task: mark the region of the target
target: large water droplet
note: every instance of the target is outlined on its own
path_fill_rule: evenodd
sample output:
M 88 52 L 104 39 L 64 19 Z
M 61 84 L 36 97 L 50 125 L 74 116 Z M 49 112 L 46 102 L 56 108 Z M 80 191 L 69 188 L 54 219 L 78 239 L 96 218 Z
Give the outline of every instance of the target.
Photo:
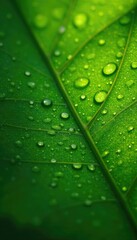
M 46 27 L 48 23 L 48 20 L 46 16 L 41 14 L 37 14 L 39 15 L 36 15 L 34 19 L 34 23 L 35 27 L 40 28 L 38 29 L 42 29 Z
M 79 78 L 75 80 L 74 85 L 76 88 L 81 89 L 82 89 L 88 86 L 90 81 L 88 80 L 90 79 L 84 78 Z
M 88 20 L 88 16 L 84 13 L 80 13 L 76 15 L 73 20 L 73 23 L 76 28 L 81 29 L 85 28 Z
M 45 145 L 43 141 L 38 141 L 37 144 L 38 147 L 44 147 Z
M 128 128 L 128 132 L 130 132 L 134 130 L 134 127 L 133 126 L 129 126 Z
M 100 103 L 104 102 L 105 99 L 107 95 L 107 92 L 103 90 L 96 92 L 95 96 L 94 97 L 95 102 L 100 104 Z
M 117 69 L 117 65 L 114 63 L 108 63 L 103 69 L 103 74 L 107 76 L 112 75 Z

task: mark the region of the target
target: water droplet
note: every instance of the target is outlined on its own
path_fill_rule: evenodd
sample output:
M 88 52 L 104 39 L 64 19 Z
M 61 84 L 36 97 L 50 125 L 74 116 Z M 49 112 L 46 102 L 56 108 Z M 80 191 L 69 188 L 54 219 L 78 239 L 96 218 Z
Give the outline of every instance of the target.
M 76 150 L 77 149 L 77 145 L 75 144 L 71 144 L 71 148 L 72 150 Z
M 53 129 L 58 131 L 62 129 L 61 128 L 59 125 L 53 125 L 52 128 Z
M 56 134 L 55 130 L 50 129 L 50 130 L 47 131 L 48 134 L 52 136 L 54 136 Z
M 52 14 L 54 18 L 54 19 L 59 20 L 61 20 L 63 17 L 64 13 L 64 9 L 62 8 L 55 8 L 54 10 L 53 8 Z
M 124 38 L 120 38 L 117 43 L 118 47 L 123 48 L 124 48 L 126 43 L 126 39 Z
M 100 103 L 104 102 L 105 98 L 106 100 L 107 92 L 103 90 L 100 91 L 96 92 L 95 96 L 94 97 L 95 102 L 100 104 Z
M 71 116 L 66 112 L 62 112 L 64 113 L 60 113 L 62 114 L 60 115 L 62 119 L 67 119 Z
M 43 141 L 38 141 L 37 144 L 38 147 L 44 147 L 45 145 Z
M 70 195 L 74 198 L 78 198 L 79 197 L 79 193 L 75 192 Z
M 33 166 L 32 168 L 32 172 L 36 173 L 40 172 L 40 168 L 37 166 Z
M 35 82 L 29 82 L 27 83 L 28 87 L 30 87 L 32 89 L 36 88 L 35 87 Z
M 51 159 L 51 163 L 56 163 L 58 161 L 55 159 Z
M 73 168 L 76 169 L 81 169 L 82 168 L 82 164 L 78 163 L 74 163 L 76 164 L 73 164 Z
M 108 63 L 103 69 L 103 74 L 107 76 L 112 75 L 117 69 L 117 65 L 114 63 Z
M 53 188 L 57 187 L 57 182 L 51 182 L 50 186 Z
M 18 139 L 15 143 L 18 148 L 21 148 L 22 146 L 22 142 L 19 140 Z
M 73 22 L 74 26 L 79 29 L 84 29 L 86 27 L 88 20 L 88 16 L 84 13 L 80 13 L 78 14 L 74 17 Z
M 59 178 L 63 177 L 63 173 L 61 172 L 55 172 L 55 177 Z
M 102 155 L 102 157 L 105 157 L 109 155 L 109 150 L 105 150 Z
M 118 52 L 116 55 L 116 56 L 118 59 L 122 58 L 123 54 L 122 52 Z
M 122 189 L 123 192 L 126 192 L 127 191 L 127 187 L 125 186 L 123 186 Z
M 130 132 L 134 130 L 134 127 L 133 126 L 129 126 L 128 128 L 128 132 Z
M 91 206 L 92 205 L 92 201 L 90 199 L 86 199 L 88 200 L 85 200 L 84 205 L 87 206 Z
M 42 29 L 46 27 L 48 23 L 48 20 L 46 16 L 41 14 L 37 14 L 39 15 L 36 15 L 34 19 L 34 23 L 35 27 L 40 28 L 38 29 Z
M 47 118 L 42 121 L 45 123 L 50 123 L 52 121 L 51 118 Z
M 58 57 L 58 56 L 62 55 L 61 54 L 60 50 L 55 50 L 54 53 L 54 55 Z
M 137 69 L 137 62 L 132 62 L 131 65 L 132 70 L 133 69 Z
M 99 45 L 101 46 L 105 44 L 105 40 L 104 39 L 100 39 L 98 42 Z
M 121 94 L 119 94 L 117 97 L 118 100 L 121 100 L 125 97 Z
M 134 81 L 132 80 L 130 80 L 126 82 L 126 86 L 129 87 L 131 87 L 134 83 Z
M 93 164 L 88 164 L 88 166 L 87 166 L 90 171 L 95 171 L 95 165 Z
M 41 104 L 45 107 L 49 107 L 52 106 L 52 101 L 49 99 L 46 99 L 42 100 Z
M 65 26 L 60 26 L 59 29 L 59 33 L 62 34 L 66 31 L 66 30 Z
M 32 74 L 28 71 L 25 71 L 24 75 L 25 73 L 25 76 L 30 77 L 31 75 Z
M 81 100 L 85 100 L 86 99 L 86 95 L 81 95 L 80 98 Z
M 108 110 L 107 112 L 107 109 L 103 109 L 105 110 L 102 110 L 102 114 L 104 115 L 107 114 Z
M 86 71 L 89 67 L 89 65 L 87 64 L 86 65 L 85 63 L 84 68 Z
M 88 86 L 90 81 L 88 80 L 90 79 L 84 78 L 79 78 L 75 80 L 74 85 L 76 88 L 81 89 L 82 89 Z
M 130 23 L 131 18 L 128 16 L 124 16 L 120 19 L 120 23 L 123 25 L 128 25 L 126 24 Z
M 116 152 L 118 154 L 122 153 L 121 152 L 121 149 L 117 149 Z

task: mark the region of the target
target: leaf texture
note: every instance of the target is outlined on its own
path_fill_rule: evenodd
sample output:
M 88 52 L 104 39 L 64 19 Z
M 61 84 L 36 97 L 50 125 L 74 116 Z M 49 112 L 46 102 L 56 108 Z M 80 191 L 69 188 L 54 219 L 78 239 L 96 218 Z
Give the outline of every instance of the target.
M 0 116 L 1 134 L 0 152 L 1 176 L 0 210 L 1 218 L 1 233 L 2 239 L 9 239 L 11 232 L 15 239 L 42 239 L 70 239 L 87 240 L 94 239 L 101 240 L 116 239 L 135 240 L 137 231 L 137 190 L 136 186 L 137 172 L 137 130 L 137 116 L 136 112 L 137 106 L 136 98 L 137 94 L 136 80 L 137 76 L 137 63 L 136 58 L 137 50 L 137 20 L 136 1 L 93 1 L 54 1 L 2 0 L 1 17 L 2 24 L 0 32 L 1 62 Z M 10 229 L 6 233 L 5 228 Z

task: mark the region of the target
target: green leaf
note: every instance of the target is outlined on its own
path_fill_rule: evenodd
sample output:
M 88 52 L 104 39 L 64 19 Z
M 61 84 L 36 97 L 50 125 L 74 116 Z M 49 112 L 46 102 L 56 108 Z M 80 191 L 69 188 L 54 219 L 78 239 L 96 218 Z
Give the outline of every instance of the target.
M 126 1 L 122 0 L 116 1 L 93 0 L 87 1 L 70 1 L 66 0 L 56 1 L 2 0 L 0 19 L 2 24 L 0 28 L 1 72 L 0 105 L 0 124 L 1 128 L 0 153 L 1 174 L 0 179 L 1 188 L 0 195 L 0 216 L 1 236 L 4 240 L 9 238 L 20 239 L 70 239 L 125 240 L 135 240 L 137 232 L 137 190 L 136 186 L 137 174 L 137 116 L 136 112 L 137 106 L 137 89 L 136 85 L 137 71 L 137 18 L 136 1 Z

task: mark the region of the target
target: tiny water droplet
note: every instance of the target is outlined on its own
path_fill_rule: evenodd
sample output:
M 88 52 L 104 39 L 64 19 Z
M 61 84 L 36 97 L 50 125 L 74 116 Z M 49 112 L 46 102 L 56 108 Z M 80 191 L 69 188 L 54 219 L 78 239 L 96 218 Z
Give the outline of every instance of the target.
M 84 205 L 87 206 L 87 207 L 92 205 L 92 201 L 90 199 L 86 199 L 88 200 L 85 200 Z
M 39 15 L 36 15 L 34 19 L 34 23 L 35 27 L 39 28 L 37 29 L 42 29 L 46 27 L 48 23 L 48 20 L 46 16 L 41 14 L 37 14 Z
M 44 147 L 45 145 L 43 141 L 38 141 L 37 144 L 38 147 Z
M 127 187 L 125 186 L 123 186 L 122 189 L 123 192 L 126 192 L 127 191 Z
M 51 159 L 51 163 L 56 163 L 58 161 L 55 159 Z
M 52 106 L 52 101 L 49 99 L 45 99 L 43 100 L 42 100 L 41 104 L 43 105 L 41 106 L 48 107 Z
M 132 80 L 128 80 L 126 83 L 127 88 L 128 87 L 131 87 L 134 83 L 134 81 Z
M 98 42 L 99 45 L 101 46 L 105 44 L 105 40 L 104 39 L 100 39 Z
M 27 83 L 28 87 L 30 87 L 32 89 L 36 88 L 35 87 L 35 82 L 29 82 Z
M 67 119 L 71 116 L 66 112 L 62 112 L 64 113 L 60 113 L 62 114 L 60 115 L 62 119 Z
M 120 24 L 124 25 L 128 25 L 126 24 L 130 23 L 131 18 L 128 16 L 123 16 L 120 20 Z
M 102 157 L 105 157 L 109 155 L 109 150 L 105 150 L 102 155 Z
M 132 62 L 131 65 L 132 70 L 133 69 L 137 69 L 137 62 Z
M 59 178 L 63 177 L 63 173 L 61 172 L 55 172 L 55 177 Z
M 79 29 L 84 29 L 86 27 L 88 20 L 88 16 L 84 13 L 80 13 L 78 14 L 74 17 L 73 22 L 74 26 Z
M 116 56 L 118 59 L 122 58 L 123 54 L 122 52 L 118 52 L 116 55 Z
M 88 164 L 87 168 L 91 171 L 95 171 L 95 165 L 93 164 Z
M 32 168 L 32 172 L 36 173 L 40 172 L 40 168 L 37 166 L 33 166 Z
M 88 80 L 90 79 L 84 78 L 79 78 L 75 80 L 74 85 L 76 88 L 81 89 L 82 89 L 88 86 L 90 81 Z
M 108 110 L 107 112 L 107 109 L 103 109 L 105 110 L 102 110 L 102 114 L 104 115 L 107 114 Z
M 106 100 L 107 92 L 103 90 L 100 91 L 96 92 L 95 96 L 94 97 L 95 102 L 100 104 L 100 103 L 104 102 L 105 98 Z
M 55 50 L 54 53 L 54 55 L 58 57 L 58 56 L 62 55 L 61 54 L 60 50 Z
M 75 144 L 71 144 L 71 148 L 72 150 L 76 150 L 77 149 L 77 145 Z
M 117 97 L 118 100 L 121 100 L 125 97 L 121 94 L 119 94 Z
M 103 69 L 103 74 L 107 76 L 112 75 L 117 69 L 117 65 L 114 63 L 108 63 Z
M 73 164 L 73 168 L 76 169 L 81 169 L 82 168 L 82 164 L 78 163 L 74 163 L 76 164 Z
M 28 71 L 25 71 L 24 75 L 25 73 L 25 76 L 30 77 L 31 75 L 32 74 Z
M 128 132 L 130 132 L 134 130 L 134 127 L 133 126 L 129 126 L 128 128 Z
M 22 146 L 22 142 L 19 140 L 18 139 L 15 143 L 18 148 L 21 148 Z

